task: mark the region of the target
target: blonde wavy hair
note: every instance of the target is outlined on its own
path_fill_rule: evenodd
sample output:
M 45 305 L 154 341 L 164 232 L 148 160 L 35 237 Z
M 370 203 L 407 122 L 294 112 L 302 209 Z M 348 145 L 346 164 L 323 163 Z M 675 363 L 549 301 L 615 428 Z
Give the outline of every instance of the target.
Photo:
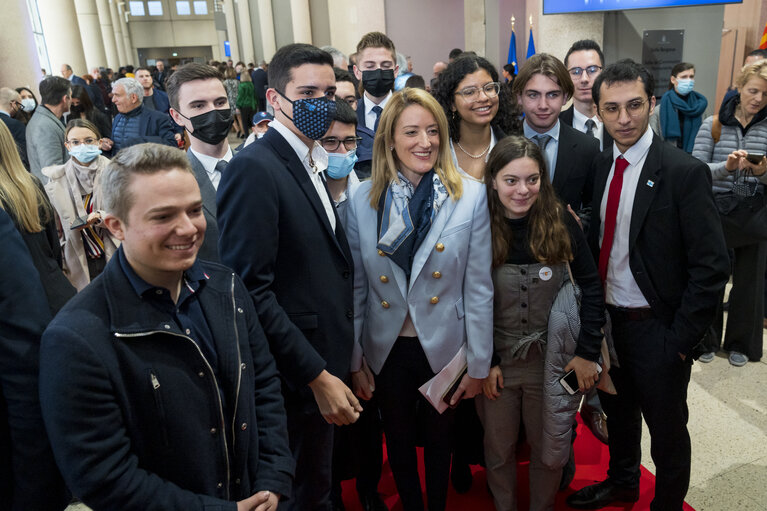
M 36 178 L 25 169 L 22 162 L 15 142 L 9 130 L 4 123 L 0 122 L 0 207 L 7 211 L 10 215 L 23 230 L 30 233 L 42 232 L 44 225 L 51 219 L 52 209 L 46 195 Z
M 743 66 L 739 75 L 736 80 L 736 86 L 741 90 L 749 80 L 755 76 L 757 76 L 767 81 L 767 59 L 756 62 L 752 64 Z
M 393 94 L 380 116 L 379 125 L 373 144 L 372 171 L 371 177 L 372 185 L 369 196 L 371 207 L 377 210 L 380 198 L 392 181 L 399 181 L 397 174 L 400 163 L 395 152 L 389 148 L 394 146 L 394 133 L 397 122 L 404 109 L 415 104 L 422 107 L 432 114 L 438 125 L 439 137 L 439 147 L 434 169 L 446 188 L 448 193 L 453 200 L 458 200 L 462 194 L 462 182 L 461 177 L 453 162 L 450 150 L 448 124 L 443 109 L 436 100 L 424 90 L 416 88 L 406 88 Z

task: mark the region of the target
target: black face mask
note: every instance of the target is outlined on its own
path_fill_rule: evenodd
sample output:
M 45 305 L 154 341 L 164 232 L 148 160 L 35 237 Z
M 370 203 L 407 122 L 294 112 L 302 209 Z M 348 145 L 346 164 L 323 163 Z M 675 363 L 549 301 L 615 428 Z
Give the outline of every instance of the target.
M 394 70 L 390 69 L 379 69 L 362 71 L 362 82 L 364 90 L 374 97 L 380 97 L 384 96 L 393 89 L 395 79 L 394 74 Z
M 216 145 L 226 138 L 232 125 L 233 121 L 232 113 L 229 107 L 224 109 L 212 110 L 203 114 L 191 117 L 187 117 L 179 113 L 183 117 L 191 121 L 194 131 L 189 134 L 203 142 L 213 145 Z
M 69 117 L 71 119 L 79 119 L 84 111 L 84 107 L 81 105 L 72 105 L 70 106 Z

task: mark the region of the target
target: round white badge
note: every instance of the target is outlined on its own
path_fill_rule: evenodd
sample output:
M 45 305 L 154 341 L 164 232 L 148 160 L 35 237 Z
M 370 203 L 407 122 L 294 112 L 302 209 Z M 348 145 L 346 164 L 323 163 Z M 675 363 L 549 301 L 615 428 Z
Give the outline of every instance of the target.
M 543 266 L 539 271 L 539 278 L 544 281 L 547 281 L 551 279 L 553 275 L 553 273 L 552 269 L 546 266 Z

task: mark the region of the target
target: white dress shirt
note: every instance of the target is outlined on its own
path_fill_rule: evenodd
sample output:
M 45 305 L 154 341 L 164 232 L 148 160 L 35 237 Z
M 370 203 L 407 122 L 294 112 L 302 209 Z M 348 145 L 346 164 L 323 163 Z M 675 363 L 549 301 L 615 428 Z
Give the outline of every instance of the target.
M 629 164 L 624 173 L 620 199 L 616 219 L 616 225 L 612 247 L 609 258 L 605 286 L 605 303 L 616 306 L 634 308 L 650 307 L 648 303 L 638 286 L 631 271 L 629 263 L 629 238 L 632 213 L 636 192 L 638 186 L 654 186 L 653 182 L 639 183 L 639 178 L 653 139 L 653 132 L 649 127 L 639 140 L 622 155 L 627 160 Z M 604 217 L 607 204 L 608 193 L 615 169 L 615 161 L 621 154 L 616 145 L 613 145 L 613 164 L 607 180 L 600 207 L 600 215 L 602 219 L 600 227 L 600 248 L 604 234 Z
M 196 151 L 191 148 L 189 150 L 200 162 L 203 166 L 215 190 L 217 190 L 221 177 L 221 172 L 215 168 L 220 160 L 223 160 L 229 162 L 233 156 L 233 154 L 230 146 L 227 146 L 227 152 L 222 158 L 218 158 L 205 155 Z
M 375 125 L 376 118 L 376 114 L 372 110 L 376 103 L 375 103 L 367 97 L 367 94 L 363 94 L 363 102 L 365 110 L 365 124 L 368 129 L 373 130 Z M 376 104 L 383 109 L 386 105 L 388 101 L 392 96 L 392 92 L 390 91 L 380 103 Z
M 303 141 L 294 133 L 280 122 L 276 119 L 270 122 L 269 127 L 274 129 L 280 133 L 293 149 L 302 163 L 310 178 L 322 203 L 329 222 L 334 232 L 336 228 L 336 221 L 334 207 L 322 177 L 322 172 L 326 170 L 328 166 L 328 154 L 316 140 L 310 154 L 309 149 Z
M 548 168 L 550 181 L 553 182 L 556 166 L 556 162 L 558 150 L 560 131 L 560 122 L 558 119 L 555 125 L 548 131 L 543 133 L 539 133 L 529 126 L 526 120 L 523 123 L 524 136 L 537 144 L 537 140 L 534 138 L 538 135 L 549 135 L 551 138 L 546 146 L 544 157 L 545 157 Z
M 573 128 L 586 134 L 587 131 L 585 123 L 590 119 L 595 122 L 595 127 L 593 131 L 594 136 L 599 140 L 601 152 L 603 149 L 603 137 L 604 129 L 603 124 L 596 115 L 590 118 L 581 113 L 575 108 L 573 106 Z

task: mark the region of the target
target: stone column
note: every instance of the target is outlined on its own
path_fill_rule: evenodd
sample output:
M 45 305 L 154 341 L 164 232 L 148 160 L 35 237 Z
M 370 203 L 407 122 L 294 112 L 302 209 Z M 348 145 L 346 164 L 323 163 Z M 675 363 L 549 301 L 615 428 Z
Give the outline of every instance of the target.
M 230 58 L 235 62 L 242 59 L 239 46 L 237 29 L 236 29 L 234 0 L 222 0 L 223 11 L 226 19 L 227 32 L 227 36 L 230 44 L 231 56 Z
M 41 23 L 51 66 L 50 74 L 59 75 L 62 64 L 69 64 L 77 76 L 87 72 L 87 68 L 80 31 L 73 0 L 37 0 Z
M 312 38 L 309 2 L 308 0 L 290 0 L 290 5 L 292 17 L 293 37 L 295 43 L 303 43 L 312 44 Z
M 357 44 L 363 35 L 369 32 L 376 31 L 387 33 L 386 26 L 386 8 L 384 0 L 367 0 L 363 3 L 353 0 L 328 0 L 329 31 L 331 39 L 330 44 L 347 55 L 356 51 Z M 395 46 L 399 43 L 395 40 Z
M 117 6 L 117 0 L 108 0 L 109 2 L 110 17 L 112 22 L 112 26 L 116 48 L 118 54 L 119 62 L 117 66 L 113 68 L 116 73 L 118 66 L 126 65 L 128 61 L 127 55 L 124 44 Z
M 80 29 L 80 33 L 88 71 L 99 66 L 107 66 L 107 58 L 99 20 L 99 17 L 95 0 L 75 0 L 75 7 Z
M 33 33 L 29 10 L 27 6 L 26 0 L 12 0 L 4 2 L 3 13 L 5 19 L 14 21 L 10 23 L 5 23 L 0 33 L 0 62 L 4 62 L 0 69 L 0 84 L 13 88 L 24 86 L 33 90 L 39 99 L 38 84 L 42 77 L 40 63 Z
M 139 66 L 137 53 L 133 47 L 132 43 L 131 36 L 126 18 L 126 14 L 127 3 L 121 1 L 117 3 L 119 18 L 126 55 L 127 60 L 126 64 L 132 65 L 135 67 Z
M 276 46 L 273 14 L 271 0 L 257 0 L 258 4 L 258 12 L 260 23 L 260 30 L 262 42 L 263 54 L 263 60 L 269 62 L 276 51 Z M 258 65 L 258 61 L 254 64 Z
M 464 51 L 474 51 L 481 56 L 485 57 L 485 5 L 484 0 L 464 0 Z
M 106 66 L 116 70 L 119 66 L 119 55 L 117 49 L 109 6 L 108 0 L 96 0 L 96 4 L 101 32 L 106 58 Z
M 238 19 L 241 32 L 241 46 L 240 59 L 246 63 L 255 61 L 255 52 L 253 42 L 253 32 L 251 26 L 250 10 L 248 0 L 237 0 L 236 2 Z

